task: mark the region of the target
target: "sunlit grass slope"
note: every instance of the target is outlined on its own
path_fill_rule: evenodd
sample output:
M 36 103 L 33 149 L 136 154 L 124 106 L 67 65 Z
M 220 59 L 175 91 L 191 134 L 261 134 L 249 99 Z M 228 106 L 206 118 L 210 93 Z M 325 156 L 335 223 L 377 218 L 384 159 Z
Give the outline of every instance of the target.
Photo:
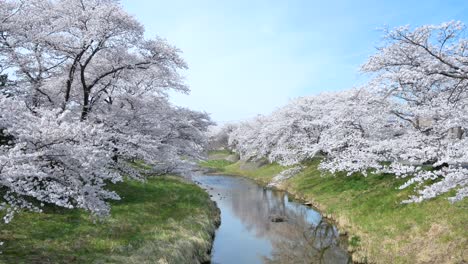
M 347 176 L 343 174 L 329 174 L 318 170 L 319 159 L 305 164 L 305 169 L 299 174 L 283 183 L 281 188 L 286 190 L 305 200 L 310 201 L 327 216 L 335 220 L 342 231 L 347 231 L 350 244 L 350 250 L 355 252 L 352 257 L 360 262 L 382 263 L 466 263 L 468 259 L 468 203 L 467 199 L 455 204 L 449 204 L 446 196 L 416 204 L 401 204 L 411 193 L 411 189 L 402 191 L 397 188 L 405 181 L 393 176 L 382 174 L 365 177 L 359 175 Z M 284 168 L 276 164 L 267 164 L 259 167 L 251 166 L 244 162 L 238 162 L 224 167 L 219 171 L 228 174 L 245 176 L 266 184 Z
M 111 187 L 123 198 L 119 201 L 112 202 L 112 210 L 111 217 L 98 221 L 82 210 L 67 210 L 49 206 L 43 214 L 31 213 L 22 213 L 16 216 L 10 224 L 1 226 L 0 241 L 5 241 L 0 258 L 0 263 L 194 263 L 207 260 L 218 211 L 206 192 L 194 184 L 188 183 L 174 177 L 151 178 L 145 183 L 128 180 Z

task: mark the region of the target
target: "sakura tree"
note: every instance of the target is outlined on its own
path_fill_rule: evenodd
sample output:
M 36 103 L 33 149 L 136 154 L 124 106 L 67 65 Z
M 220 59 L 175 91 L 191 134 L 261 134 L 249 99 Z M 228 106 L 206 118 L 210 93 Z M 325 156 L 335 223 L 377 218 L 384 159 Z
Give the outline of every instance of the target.
M 104 199 L 118 199 L 117 194 L 105 190 L 106 181 L 115 182 L 119 181 L 123 178 L 112 169 L 111 154 L 109 150 L 112 144 L 101 125 L 94 125 L 89 123 L 69 121 L 69 111 L 61 112 L 54 110 L 41 109 L 40 114 L 31 112 L 21 100 L 2 98 L 0 107 L 1 111 L 0 124 L 13 139 L 0 147 L 0 168 L 2 188 L 6 188 L 5 202 L 9 204 L 8 213 L 5 217 L 6 223 L 10 220 L 14 211 L 25 207 L 29 209 L 40 210 L 39 204 L 49 203 L 68 208 L 80 207 L 101 215 L 109 213 L 109 208 Z M 34 197 L 37 203 L 32 202 L 26 197 Z
M 363 71 L 374 73 L 374 78 L 369 85 L 388 100 L 401 102 L 389 110 L 393 116 L 409 124 L 411 129 L 402 137 L 388 139 L 396 160 L 385 169 L 411 179 L 404 187 L 414 182 L 422 183 L 430 179 L 437 183 L 422 188 L 420 197 L 413 197 L 412 201 L 420 201 L 456 189 L 458 194 L 450 199 L 456 202 L 467 195 L 468 171 L 462 166 L 468 163 L 467 149 L 467 139 L 464 135 L 467 130 L 468 102 L 468 41 L 463 23 L 457 22 L 450 22 L 439 25 L 426 25 L 412 30 L 407 26 L 388 31 L 385 37 L 386 45 L 363 66 Z M 425 164 L 433 166 L 433 171 L 421 170 L 419 166 L 415 167 L 414 164 Z
M 244 159 L 252 159 L 265 157 L 274 162 L 278 162 L 284 165 L 291 165 L 312 158 L 318 154 L 325 154 L 329 160 L 333 155 L 337 164 L 341 165 L 343 170 L 352 171 L 352 167 L 346 167 L 343 161 L 337 161 L 338 155 L 344 153 L 351 144 L 364 144 L 364 140 L 368 140 L 375 137 L 379 139 L 388 135 L 387 131 L 381 131 L 389 128 L 392 123 L 388 123 L 389 115 L 377 114 L 385 104 L 378 95 L 369 92 L 365 90 L 350 90 L 336 93 L 325 93 L 315 96 L 300 98 L 292 101 L 284 107 L 279 109 L 268 116 L 259 118 L 253 121 L 241 124 L 238 130 L 231 133 L 231 145 L 236 148 Z M 375 125 L 378 123 L 382 124 L 382 129 Z
M 284 165 L 291 165 L 312 157 L 322 150 L 318 147 L 321 140 L 322 132 L 328 128 L 333 120 L 329 114 L 335 110 L 335 104 L 341 99 L 341 94 L 331 93 L 317 96 L 299 98 L 292 101 L 284 107 L 277 110 L 270 115 L 265 117 L 260 117 L 255 120 L 241 124 L 238 130 L 231 134 L 231 144 L 237 147 L 240 155 L 245 159 L 259 158 L 266 157 L 272 162 L 279 162 Z
M 227 124 L 211 126 L 208 130 L 206 134 L 208 142 L 207 150 L 216 150 L 229 149 L 229 136 L 233 131 L 237 129 L 237 124 L 235 123 L 225 123 Z
M 357 172 L 364 174 L 386 172 L 409 180 L 401 188 L 415 186 L 419 193 L 405 202 L 418 202 L 452 191 L 457 194 L 449 199 L 455 202 L 466 197 L 468 188 L 468 139 L 465 134 L 468 129 L 468 41 L 465 37 L 465 26 L 459 22 L 449 22 L 438 26 L 428 25 L 411 30 L 408 26 L 387 31 L 384 46 L 361 68 L 373 78 L 364 88 L 296 99 L 271 114 L 241 124 L 230 135 L 231 146 L 246 160 L 264 158 L 286 165 L 296 164 L 313 157 L 318 153 L 325 154 L 320 167 L 331 172 L 344 171 L 350 174 Z
M 2 132 L 0 151 L 0 186 L 5 192 L 2 207 L 7 210 L 6 221 L 10 220 L 14 212 L 22 208 L 39 211 L 44 203 L 70 208 L 76 207 L 88 210 L 98 215 L 105 215 L 109 213 L 108 199 L 119 199 L 118 194 L 105 189 L 109 183 L 120 181 L 126 176 L 143 180 L 146 174 L 175 172 L 185 173 L 193 160 L 199 157 L 206 142 L 204 133 L 212 123 L 207 114 L 173 106 L 169 100 L 168 91 L 189 92 L 180 71 L 188 69 L 178 49 L 161 38 L 145 39 L 143 26 L 133 17 L 125 12 L 117 0 L 37 0 L 27 1 L 5 0 L 0 2 L 0 70 L 7 70 L 11 75 L 11 81 L 1 83 L 10 93 L 0 95 L 0 128 Z M 135 163 L 146 163 L 136 170 Z

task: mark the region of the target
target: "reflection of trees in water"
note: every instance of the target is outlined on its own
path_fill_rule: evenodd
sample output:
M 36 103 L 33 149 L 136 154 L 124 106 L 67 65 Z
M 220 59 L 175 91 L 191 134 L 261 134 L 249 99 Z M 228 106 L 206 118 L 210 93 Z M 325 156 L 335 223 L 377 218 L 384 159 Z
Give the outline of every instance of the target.
M 273 245 L 272 257 L 265 258 L 265 262 L 273 264 L 280 263 L 340 263 L 351 263 L 350 259 L 346 251 L 339 246 L 339 235 L 336 229 L 331 225 L 325 221 L 321 221 L 316 226 L 306 222 L 300 221 L 295 224 L 285 224 L 280 230 L 280 239 L 272 241 Z
M 273 250 L 271 258 L 265 258 L 265 262 L 270 263 L 349 263 L 349 258 L 345 250 L 339 247 L 339 236 L 337 231 L 333 226 L 326 222 L 321 220 L 318 224 L 314 225 L 307 221 L 307 207 L 300 205 L 287 204 L 284 193 L 264 189 L 255 184 L 243 181 L 232 188 L 231 204 L 234 214 L 242 220 L 250 231 L 254 231 L 256 236 L 268 238 L 272 242 Z M 286 222 L 278 223 L 273 223 L 269 220 L 271 215 L 285 217 Z
M 233 190 L 231 198 L 232 200 L 231 206 L 235 215 L 241 219 L 249 231 L 254 231 L 258 237 L 269 237 L 275 233 L 271 230 L 277 223 L 272 223 L 269 219 L 271 215 L 284 216 L 284 217 L 289 215 L 291 210 L 287 210 L 283 194 L 264 189 L 249 182 L 244 186 L 238 186 L 242 188 Z

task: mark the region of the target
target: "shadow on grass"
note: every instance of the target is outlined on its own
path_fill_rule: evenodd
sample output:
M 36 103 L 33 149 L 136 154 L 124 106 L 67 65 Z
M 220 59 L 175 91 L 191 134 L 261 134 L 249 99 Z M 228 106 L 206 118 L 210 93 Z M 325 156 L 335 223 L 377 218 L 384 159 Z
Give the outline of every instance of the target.
M 19 213 L 9 225 L 0 224 L 0 241 L 4 241 L 5 245 L 1 248 L 0 263 L 66 263 L 125 262 L 125 258 L 131 255 L 147 242 L 165 244 L 179 232 L 174 226 L 187 224 L 181 224 L 187 219 L 193 217 L 207 218 L 211 213 L 212 205 L 207 194 L 201 189 L 194 185 L 185 183 L 177 179 L 166 177 L 151 178 L 145 183 L 129 180 L 110 187 L 122 197 L 121 201 L 111 201 L 111 216 L 103 219 L 99 219 L 79 209 L 69 210 L 50 206 L 46 206 L 43 214 L 25 212 Z M 199 232 L 206 227 L 194 224 L 188 227 L 194 232 Z M 153 258 L 157 259 L 157 251 Z

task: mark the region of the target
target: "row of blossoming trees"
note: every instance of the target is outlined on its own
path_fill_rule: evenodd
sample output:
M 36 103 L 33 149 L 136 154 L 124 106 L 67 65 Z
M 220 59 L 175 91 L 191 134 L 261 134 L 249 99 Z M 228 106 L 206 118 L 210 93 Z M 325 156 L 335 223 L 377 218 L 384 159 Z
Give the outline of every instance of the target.
M 99 215 L 107 215 L 110 209 L 106 201 L 110 199 L 119 199 L 119 195 L 106 189 L 106 185 L 120 181 L 125 177 L 142 178 L 142 168 L 147 173 L 164 173 L 183 170 L 192 158 L 198 157 L 205 143 L 204 132 L 211 122 L 206 114 L 171 105 L 168 100 L 168 91 L 189 92 L 179 72 L 187 68 L 186 64 L 180 56 L 180 51 L 161 38 L 145 39 L 143 26 L 123 10 L 118 1 L 110 0 L 0 0 L 0 73 L 2 80 L 0 87 L 0 209 L 7 211 L 4 219 L 7 223 L 18 209 L 41 211 L 43 204 L 53 204 L 67 208 L 82 208 Z M 135 169 L 135 161 L 147 163 L 139 168 Z
M 237 128 L 229 127 L 229 144 L 245 160 L 264 158 L 285 165 L 297 164 L 320 154 L 324 157 L 319 167 L 332 172 L 344 171 L 350 174 L 357 172 L 364 174 L 373 173 L 389 173 L 409 180 L 401 188 L 419 186 L 417 194 L 406 201 L 419 202 L 451 191 L 450 201 L 459 201 L 468 195 L 468 138 L 466 134 L 468 130 L 468 41 L 465 37 L 465 26 L 457 21 L 435 26 L 423 26 L 412 30 L 408 26 L 386 31 L 385 44 L 361 69 L 372 77 L 364 88 L 299 98 L 269 115 L 238 124 Z

